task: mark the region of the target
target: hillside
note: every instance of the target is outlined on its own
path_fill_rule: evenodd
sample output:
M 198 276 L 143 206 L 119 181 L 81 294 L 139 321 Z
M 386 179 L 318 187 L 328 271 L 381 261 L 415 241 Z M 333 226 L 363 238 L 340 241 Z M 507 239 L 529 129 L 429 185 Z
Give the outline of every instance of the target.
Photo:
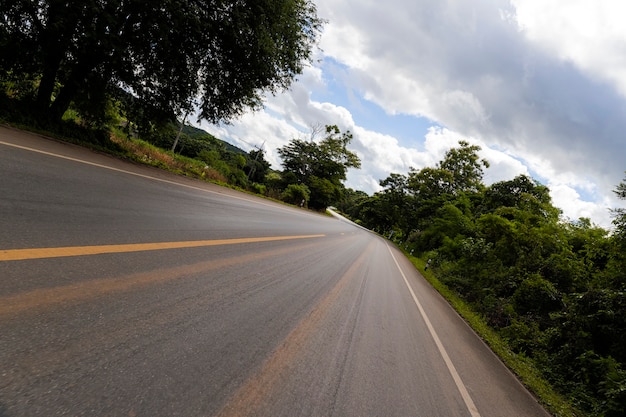
M 204 138 L 209 137 L 223 144 L 224 148 L 228 151 L 233 152 L 239 154 L 247 154 L 247 152 L 233 145 L 214 136 L 202 129 L 189 125 L 185 124 L 182 129 L 182 133 L 188 136 L 189 138 L 202 140 Z

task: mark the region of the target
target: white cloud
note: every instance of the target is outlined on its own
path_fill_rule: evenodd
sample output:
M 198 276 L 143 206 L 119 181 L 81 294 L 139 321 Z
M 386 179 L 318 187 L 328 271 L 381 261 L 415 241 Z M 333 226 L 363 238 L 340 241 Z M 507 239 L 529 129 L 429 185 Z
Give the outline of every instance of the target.
M 201 124 L 201 127 L 216 137 L 226 141 L 247 151 L 257 148 L 263 147 L 266 153 L 265 158 L 269 162 L 276 168 L 280 168 L 280 158 L 276 150 L 288 142 L 291 138 L 298 137 L 302 135 L 301 131 L 295 128 L 284 120 L 276 118 L 269 113 L 264 111 L 253 113 L 249 113 L 234 121 L 232 125 L 222 125 L 218 126 L 205 124 Z
M 267 99 L 267 111 L 244 117 L 215 136 L 258 144 L 265 139 L 272 152 L 294 137 L 302 137 L 310 125 L 335 124 L 354 133 L 353 146 L 363 159 L 363 170 L 349 173 L 348 185 L 371 192 L 376 190 L 378 181 L 393 172 L 406 173 L 409 167 L 433 166 L 461 138 L 480 145 L 491 166 L 485 177 L 486 182 L 502 181 L 528 172 L 554 188 L 553 199 L 569 217 L 576 218 L 581 213 L 592 213 L 592 219 L 606 227 L 611 224 L 605 207 L 618 205 L 611 191 L 623 179 L 626 157 L 626 99 L 620 91 L 626 91 L 626 27 L 620 20 L 626 6 L 614 1 L 573 1 L 566 4 L 559 0 L 477 0 L 473 1 L 405 0 L 318 0 L 320 16 L 329 20 L 321 41 L 323 63 L 306 70 L 289 92 Z M 390 115 L 398 114 L 423 116 L 446 128 L 430 130 L 422 139 L 414 133 L 415 143 L 400 142 L 379 123 L 377 130 L 368 129 L 355 122 L 352 112 L 363 100 L 373 103 Z M 350 102 L 333 103 L 333 86 L 324 84 L 328 79 L 343 86 Z M 329 100 L 315 101 L 311 99 L 312 92 L 322 92 Z M 270 160 L 277 166 L 275 153 Z
M 622 94 L 626 94 L 626 55 L 624 39 L 626 39 L 626 26 L 623 22 L 623 18 L 626 13 L 626 3 L 613 0 L 571 0 L 565 3 L 559 0 L 511 0 L 516 8 L 516 19 L 524 35 L 540 47 L 544 48 L 562 60 L 570 60 L 583 70 L 600 77 L 615 84 Z
M 499 151 L 485 146 L 481 152 L 481 154 L 490 164 L 489 168 L 485 170 L 485 175 L 484 180 L 485 184 L 489 185 L 497 182 L 510 180 L 520 175 L 526 175 L 531 176 L 526 166 L 518 159 L 505 152 Z
M 554 205 L 560 208 L 563 212 L 563 216 L 571 220 L 576 220 L 580 218 L 588 218 L 592 219 L 594 223 L 606 227 L 611 224 L 611 218 L 609 208 L 611 208 L 610 201 L 606 200 L 599 203 L 595 203 L 582 200 L 581 196 L 574 188 L 562 183 L 550 183 L 548 185 Z

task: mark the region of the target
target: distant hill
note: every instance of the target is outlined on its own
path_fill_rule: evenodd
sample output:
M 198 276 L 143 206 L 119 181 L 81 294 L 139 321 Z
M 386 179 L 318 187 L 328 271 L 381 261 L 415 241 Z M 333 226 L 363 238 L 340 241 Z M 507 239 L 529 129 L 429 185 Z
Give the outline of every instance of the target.
M 249 153 L 233 145 L 214 136 L 202 129 L 193 126 L 187 125 L 183 125 L 182 133 L 193 139 L 201 139 L 207 136 L 211 137 L 220 142 L 224 143 L 226 150 L 236 153 L 246 154 Z

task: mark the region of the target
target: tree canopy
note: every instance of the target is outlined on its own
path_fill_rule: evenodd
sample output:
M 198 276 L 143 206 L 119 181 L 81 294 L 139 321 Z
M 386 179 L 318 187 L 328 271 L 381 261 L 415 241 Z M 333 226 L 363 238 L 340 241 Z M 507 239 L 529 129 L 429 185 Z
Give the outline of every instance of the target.
M 626 208 L 617 208 L 612 211 L 615 217 L 613 223 L 616 228 L 616 233 L 626 241 Z M 622 200 L 626 200 L 626 178 L 615 188 L 614 193 Z
M 287 183 L 306 185 L 310 193 L 309 206 L 316 209 L 323 209 L 340 199 L 344 188 L 342 183 L 346 178 L 348 168 L 360 168 L 360 160 L 356 154 L 346 148 L 352 140 L 352 135 L 349 131 L 341 133 L 338 127 L 334 126 L 326 126 L 326 136 L 318 143 L 297 139 L 293 139 L 286 145 L 278 149 L 284 169 L 283 175 Z
M 117 94 L 129 97 L 124 103 L 140 106 L 153 115 L 168 116 L 188 111 L 197 98 L 201 118 L 215 122 L 240 114 L 247 108 L 260 106 L 263 92 L 274 92 L 287 87 L 309 59 L 322 25 L 312 0 L 172 0 L 153 2 L 134 0 L 85 0 L 74 2 L 55 0 L 0 0 L 0 80 L 32 81 L 33 91 L 20 94 L 32 94 L 38 111 L 59 120 L 72 101 L 81 110 L 94 116 L 101 116 L 105 100 Z

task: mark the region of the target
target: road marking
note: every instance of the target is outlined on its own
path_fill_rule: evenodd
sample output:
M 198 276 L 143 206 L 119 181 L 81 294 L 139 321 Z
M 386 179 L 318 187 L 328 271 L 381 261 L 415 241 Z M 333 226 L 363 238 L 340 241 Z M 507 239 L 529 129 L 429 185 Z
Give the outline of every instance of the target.
M 207 190 L 182 184 L 172 181 L 130 171 L 101 164 L 63 155 L 37 149 L 25 146 L 15 144 L 3 141 L 0 140 L 0 144 L 45 155 L 80 163 L 113 171 L 123 173 L 170 184 L 186 186 L 187 187 L 209 192 L 214 192 Z
M 65 306 L 116 293 L 127 292 L 152 285 L 165 283 L 211 271 L 216 271 L 238 265 L 253 263 L 272 257 L 278 258 L 315 244 L 310 242 L 302 245 L 288 245 L 259 252 L 249 253 L 230 258 L 225 258 L 201 262 L 189 265 L 182 265 L 119 276 L 82 281 L 57 287 L 34 289 L 26 292 L 0 297 L 0 318 L 6 315 L 16 315 L 37 312 L 42 309 L 53 308 L 60 305 Z
M 96 167 L 147 179 L 200 191 L 207 193 L 219 195 L 241 201 L 252 202 L 256 204 L 271 207 L 280 210 L 293 210 L 293 207 L 285 206 L 278 203 L 268 203 L 259 198 L 255 200 L 251 200 L 251 198 L 247 198 L 225 193 L 175 181 L 139 173 L 109 166 L 72 157 L 41 150 L 11 143 L 0 140 L 0 144 L 45 155 L 59 158 Z
M 95 255 L 103 254 L 120 253 L 186 248 L 204 247 L 250 243 L 271 242 L 276 241 L 317 238 L 326 236 L 323 234 L 318 234 L 314 235 L 282 236 L 247 238 L 241 238 L 217 240 L 182 241 L 129 244 L 86 246 L 56 247 L 48 248 L 16 249 L 0 250 L 0 261 L 13 261 L 65 257 Z
M 387 247 L 397 267 L 400 272 L 419 311 L 422 316 L 429 331 L 460 393 L 472 417 L 481 417 L 481 416 L 470 395 L 460 377 L 445 348 L 442 343 L 437 334 L 424 309 L 419 301 L 408 280 L 401 268 L 389 245 L 387 243 Z

